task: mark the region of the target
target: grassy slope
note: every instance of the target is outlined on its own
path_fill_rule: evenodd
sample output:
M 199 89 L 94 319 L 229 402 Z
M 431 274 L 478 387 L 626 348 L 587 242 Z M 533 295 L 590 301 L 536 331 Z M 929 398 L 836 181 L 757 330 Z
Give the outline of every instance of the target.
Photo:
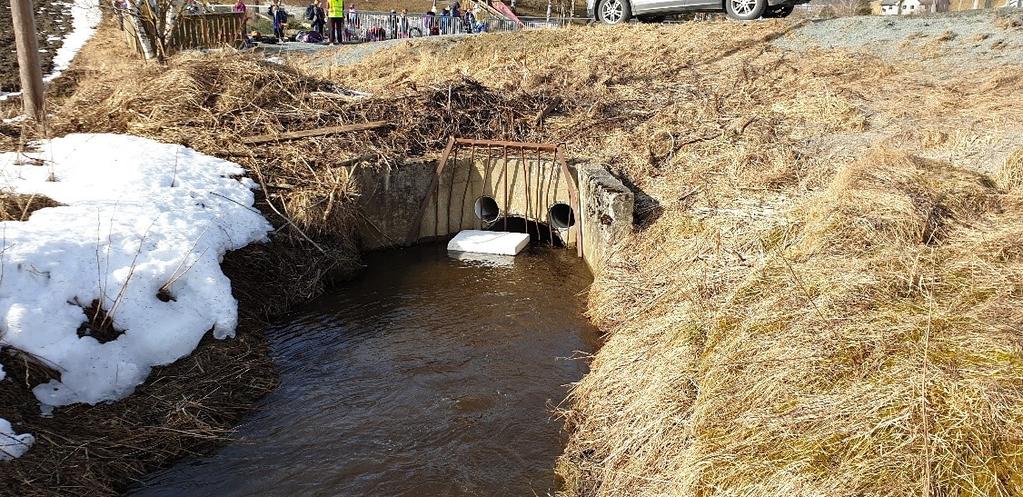
M 786 33 L 787 23 L 708 23 L 669 27 L 634 26 L 486 36 L 452 43 L 407 44 L 340 71 L 342 84 L 384 95 L 468 75 L 495 89 L 563 99 L 540 133 L 550 142 L 567 141 L 572 156 L 607 166 L 635 187 L 640 219 L 633 236 L 605 263 L 590 292 L 590 314 L 610 335 L 587 376 L 574 390 L 567 416 L 575 430 L 559 468 L 571 495 L 887 495 L 930 494 L 1020 495 L 1022 481 L 1023 359 L 1017 333 L 1023 323 L 1023 192 L 1019 188 L 1023 154 L 992 157 L 986 152 L 1023 147 L 1015 128 L 1023 117 L 1008 90 L 1023 80 L 1023 68 L 990 61 L 967 65 L 933 56 L 935 43 L 946 49 L 975 42 L 922 35 L 904 41 L 905 58 L 880 57 L 867 50 L 810 50 L 796 55 L 761 41 Z

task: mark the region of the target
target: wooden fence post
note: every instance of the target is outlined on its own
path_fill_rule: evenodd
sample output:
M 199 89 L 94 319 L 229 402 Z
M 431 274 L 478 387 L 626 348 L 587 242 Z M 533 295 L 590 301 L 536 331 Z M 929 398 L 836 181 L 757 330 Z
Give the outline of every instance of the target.
M 44 90 L 32 4 L 31 0 L 11 0 L 11 11 L 17 49 L 18 61 L 24 111 L 36 124 L 41 126 L 45 119 L 44 98 Z

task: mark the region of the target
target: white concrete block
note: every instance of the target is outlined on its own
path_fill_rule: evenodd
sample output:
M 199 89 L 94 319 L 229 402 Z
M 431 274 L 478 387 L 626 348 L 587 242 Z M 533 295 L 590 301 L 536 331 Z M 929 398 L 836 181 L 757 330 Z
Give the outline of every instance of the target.
M 471 230 L 465 230 L 460 232 L 449 242 L 447 247 L 449 251 L 515 256 L 529 244 L 530 236 L 525 233 L 517 233 Z

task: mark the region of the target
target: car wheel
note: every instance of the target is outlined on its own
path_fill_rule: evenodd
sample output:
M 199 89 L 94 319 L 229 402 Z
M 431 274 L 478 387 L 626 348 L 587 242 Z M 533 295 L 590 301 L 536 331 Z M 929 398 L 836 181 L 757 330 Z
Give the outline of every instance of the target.
M 765 13 L 767 6 L 767 0 L 724 0 L 727 15 L 731 18 L 737 20 L 746 21 L 758 19 Z
M 631 16 L 631 10 L 627 0 L 604 0 L 598 4 L 597 13 L 597 17 L 600 22 L 610 25 L 620 24 L 628 20 Z
M 773 6 L 768 7 L 763 17 L 768 18 L 783 18 L 789 16 L 794 10 L 794 5 L 790 4 L 785 4 L 781 5 Z

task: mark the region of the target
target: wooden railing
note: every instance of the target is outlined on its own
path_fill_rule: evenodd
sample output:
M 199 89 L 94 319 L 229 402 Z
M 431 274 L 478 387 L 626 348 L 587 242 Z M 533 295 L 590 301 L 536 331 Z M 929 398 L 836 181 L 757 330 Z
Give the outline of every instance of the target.
M 181 50 L 218 48 L 228 45 L 237 47 L 241 43 L 245 21 L 245 14 L 230 12 L 226 13 L 211 13 L 179 16 L 167 43 L 168 54 Z M 146 58 L 152 57 L 156 52 L 150 37 L 138 32 L 143 23 L 133 18 L 125 11 L 122 24 L 127 45 Z
M 171 50 L 197 49 L 204 48 L 217 48 L 226 45 L 234 46 L 241 40 L 244 18 L 244 14 L 230 12 L 232 13 L 211 13 L 181 16 L 173 30 L 169 44 Z

